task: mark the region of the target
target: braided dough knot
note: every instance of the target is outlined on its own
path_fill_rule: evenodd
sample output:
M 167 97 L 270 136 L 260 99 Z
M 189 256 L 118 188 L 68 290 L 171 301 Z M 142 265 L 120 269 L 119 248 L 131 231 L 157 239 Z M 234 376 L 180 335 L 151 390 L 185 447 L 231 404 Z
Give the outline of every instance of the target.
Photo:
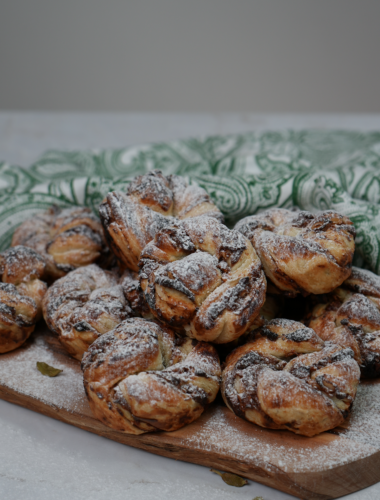
M 176 339 L 172 331 L 149 321 L 139 318 L 133 318 L 125 321 L 93 343 L 83 357 L 82 366 L 84 377 L 84 385 L 91 409 L 96 418 L 114 429 L 128 433 L 135 434 L 160 430 L 172 431 L 192 422 L 202 414 L 205 406 L 214 400 L 219 390 L 221 371 L 218 356 L 214 347 L 208 344 L 189 339 Z
M 17 246 L 7 250 L 0 254 L 0 273 L 1 277 L 0 290 L 0 353 L 11 351 L 24 343 L 33 331 L 36 323 L 41 316 L 41 308 L 42 300 L 46 292 L 47 286 L 42 280 L 45 274 L 45 261 L 41 256 L 31 249 L 23 246 Z
M 348 218 L 333 211 L 326 211 L 313 214 L 309 212 L 294 212 L 283 209 L 273 209 L 256 215 L 247 217 L 238 222 L 235 228 L 248 238 L 256 250 L 261 260 L 267 277 L 280 289 L 291 294 L 300 293 L 307 294 L 311 293 L 318 294 L 329 293 L 342 283 L 350 275 L 354 249 L 355 228 Z
M 105 271 L 95 264 L 73 270 L 65 276 L 57 280 L 48 290 L 43 302 L 43 312 L 44 318 L 50 330 L 57 335 L 61 343 L 70 354 L 80 361 L 84 353 L 92 343 L 101 335 L 111 330 L 120 323 L 134 314 L 124 295 L 122 286 L 119 282 L 119 278 L 111 272 Z
M 106 250 L 102 227 L 99 221 L 89 208 L 83 207 L 75 207 L 64 209 L 53 206 L 49 210 L 26 221 L 17 228 L 12 238 L 12 246 L 24 245 L 33 249 L 44 257 L 47 267 L 46 272 L 51 281 L 65 275 L 76 268 L 90 264 L 98 260 L 101 256 L 105 257 Z
M 266 280 L 256 253 L 249 241 L 238 232 L 230 230 L 213 218 L 203 216 L 189 219 L 158 232 L 154 240 L 144 248 L 141 258 L 140 286 L 145 294 L 146 301 L 153 315 L 162 322 L 175 329 L 185 329 L 187 335 L 195 339 L 220 343 L 230 342 L 245 333 L 252 324 L 265 300 Z
M 355 398 L 360 375 L 360 371 L 351 349 L 324 342 L 309 328 L 298 322 L 281 319 L 270 321 L 266 326 L 254 331 L 247 343 L 234 351 L 228 356 L 222 378 L 222 395 L 228 407 L 237 415 L 260 426 L 272 429 L 287 429 L 295 433 L 307 436 L 312 436 L 333 428 L 342 423 L 347 416 Z
M 371 378 L 380 376 L 380 277 L 368 271 L 353 267 L 351 276 L 337 289 L 321 303 L 315 305 L 308 319 L 309 326 L 314 329 L 321 338 L 352 349 L 355 354 L 355 358 L 360 366 L 362 376 Z
M 164 176 L 158 169 L 136 178 L 129 185 L 127 193 L 119 192 L 110 192 L 99 208 L 99 214 L 110 246 L 119 260 L 121 267 L 126 267 L 138 273 L 140 255 L 143 249 L 154 237 L 159 230 L 169 226 L 175 221 L 203 215 L 209 215 L 223 222 L 223 215 L 214 204 L 204 189 L 196 185 L 190 185 L 184 178 L 174 175 Z

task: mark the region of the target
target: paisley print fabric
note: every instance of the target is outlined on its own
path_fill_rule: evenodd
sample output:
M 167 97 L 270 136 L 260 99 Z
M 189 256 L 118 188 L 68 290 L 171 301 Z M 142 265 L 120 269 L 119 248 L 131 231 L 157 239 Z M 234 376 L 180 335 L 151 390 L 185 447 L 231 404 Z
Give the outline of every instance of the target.
M 196 138 L 167 143 L 159 143 L 115 150 L 66 152 L 62 151 L 49 151 L 27 169 L 0 162 L 0 251 L 8 247 L 14 229 L 24 220 L 54 204 L 61 206 L 87 205 L 97 212 L 98 205 L 110 190 L 124 190 L 133 176 L 158 168 L 166 174 L 174 173 L 188 177 L 190 182 L 199 184 L 207 191 L 224 214 L 230 226 L 243 217 L 274 206 L 290 208 L 294 206 L 311 211 L 333 209 L 350 217 L 357 230 L 355 263 L 380 273 L 380 132 L 362 133 L 334 131 L 305 130 L 301 131 L 277 131 Z

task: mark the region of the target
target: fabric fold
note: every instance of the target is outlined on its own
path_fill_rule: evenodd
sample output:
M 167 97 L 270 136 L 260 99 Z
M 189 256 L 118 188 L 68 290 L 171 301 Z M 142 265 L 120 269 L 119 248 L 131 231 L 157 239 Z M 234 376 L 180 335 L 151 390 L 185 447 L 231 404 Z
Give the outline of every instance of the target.
M 61 206 L 87 205 L 97 212 L 98 205 L 110 190 L 125 190 L 133 177 L 156 168 L 167 174 L 174 173 L 188 177 L 190 182 L 198 184 L 206 190 L 225 216 L 229 226 L 241 218 L 275 206 L 288 208 L 295 207 L 311 211 L 333 209 L 349 217 L 355 225 L 357 232 L 356 246 L 357 250 L 356 263 L 380 274 L 380 132 L 365 133 L 342 131 L 303 130 L 305 131 L 277 131 L 219 136 L 140 146 L 114 150 L 90 151 L 49 151 L 27 169 L 0 162 L 0 251 L 8 247 L 14 230 L 20 223 L 54 204 Z

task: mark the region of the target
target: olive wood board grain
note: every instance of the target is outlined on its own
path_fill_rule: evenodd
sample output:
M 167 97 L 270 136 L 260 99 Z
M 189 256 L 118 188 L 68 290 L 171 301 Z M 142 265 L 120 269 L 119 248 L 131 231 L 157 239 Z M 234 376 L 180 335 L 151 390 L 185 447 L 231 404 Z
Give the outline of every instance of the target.
M 164 456 L 231 472 L 304 499 L 322 500 L 339 497 L 372 485 L 380 480 L 380 384 L 378 380 L 365 382 L 360 385 L 353 412 L 344 426 L 311 438 L 296 435 L 290 432 L 267 430 L 249 423 L 237 417 L 225 407 L 220 399 L 208 408 L 200 418 L 188 426 L 171 433 L 165 432 L 149 433 L 138 436 L 129 435 L 108 428 L 93 417 L 85 396 L 79 362 L 68 356 L 54 337 L 42 325 L 24 346 L 11 353 L 0 355 L 0 398 L 118 442 Z M 59 376 L 52 378 L 43 376 L 35 367 L 38 360 L 64 370 Z

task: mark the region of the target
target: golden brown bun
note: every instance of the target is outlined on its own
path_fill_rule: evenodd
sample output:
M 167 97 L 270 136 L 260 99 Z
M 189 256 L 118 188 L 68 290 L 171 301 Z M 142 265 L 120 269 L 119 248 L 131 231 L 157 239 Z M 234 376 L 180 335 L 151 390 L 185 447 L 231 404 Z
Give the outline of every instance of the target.
M 355 398 L 360 375 L 359 367 L 354 359 L 352 350 L 329 343 L 324 343 L 313 330 L 296 321 L 276 319 L 254 332 L 246 344 L 233 351 L 227 359 L 222 378 L 222 395 L 227 405 L 236 415 L 263 427 L 273 429 L 287 429 L 297 434 L 312 436 L 333 428 L 342 423 L 347 416 Z
M 65 276 L 57 280 L 48 290 L 43 302 L 43 315 L 49 329 L 57 335 L 61 343 L 73 358 L 81 360 L 84 353 L 93 342 L 101 335 L 111 330 L 125 319 L 134 315 L 124 295 L 122 286 L 118 284 L 119 279 L 117 275 L 111 272 L 102 270 L 99 266 L 93 264 L 73 270 Z
M 146 246 L 141 255 L 141 264 L 140 283 L 150 310 L 157 319 L 175 329 L 185 329 L 188 336 L 201 340 L 219 343 L 227 343 L 239 337 L 249 329 L 258 315 L 265 299 L 266 282 L 259 258 L 249 241 L 237 231 L 230 230 L 213 218 L 204 216 L 184 220 L 157 233 L 154 240 Z
M 316 331 L 321 338 L 352 349 L 355 354 L 355 358 L 361 369 L 362 376 L 371 378 L 380 376 L 380 277 L 370 272 L 353 267 L 351 276 L 337 289 L 327 297 L 323 297 L 324 302 L 316 304 L 306 319 L 307 324 Z
M 125 321 L 93 343 L 83 357 L 82 366 L 84 378 L 84 385 L 91 409 L 95 416 L 109 427 L 126 433 L 135 434 L 159 430 L 172 431 L 192 422 L 202 414 L 205 406 L 214 400 L 219 390 L 221 371 L 217 353 L 211 345 L 189 339 L 176 339 L 172 331 L 149 321 L 139 318 L 133 318 Z
M 93 263 L 106 256 L 107 251 L 103 234 L 103 230 L 99 221 L 89 209 L 84 207 L 75 207 L 64 209 L 53 206 L 43 214 L 37 215 L 21 224 L 14 233 L 11 246 L 24 245 L 33 249 L 43 256 L 46 262 L 46 271 L 49 281 L 54 280 L 63 276 L 76 268 Z
M 352 223 L 348 218 L 333 211 L 326 211 L 313 214 L 309 212 L 295 212 L 283 209 L 272 209 L 257 215 L 247 217 L 238 222 L 235 228 L 249 239 L 260 257 L 266 276 L 281 290 L 288 293 L 317 294 L 330 293 L 350 276 L 354 249 L 355 230 Z
M 137 177 L 129 184 L 128 193 L 116 192 L 110 192 L 99 208 L 99 213 L 108 242 L 116 256 L 121 267 L 137 272 L 141 251 L 154 237 L 159 230 L 169 226 L 178 219 L 184 219 L 206 214 L 223 222 L 223 216 L 211 200 L 205 190 L 198 186 L 189 184 L 184 178 L 174 175 L 164 176 L 160 171 L 156 170 Z
M 47 286 L 42 280 L 45 274 L 45 261 L 41 256 L 31 249 L 23 246 L 17 246 L 0 253 L 0 273 L 1 277 L 0 290 L 0 353 L 4 353 L 15 349 L 24 343 L 33 331 L 36 323 L 41 316 L 42 300 L 46 292 Z

